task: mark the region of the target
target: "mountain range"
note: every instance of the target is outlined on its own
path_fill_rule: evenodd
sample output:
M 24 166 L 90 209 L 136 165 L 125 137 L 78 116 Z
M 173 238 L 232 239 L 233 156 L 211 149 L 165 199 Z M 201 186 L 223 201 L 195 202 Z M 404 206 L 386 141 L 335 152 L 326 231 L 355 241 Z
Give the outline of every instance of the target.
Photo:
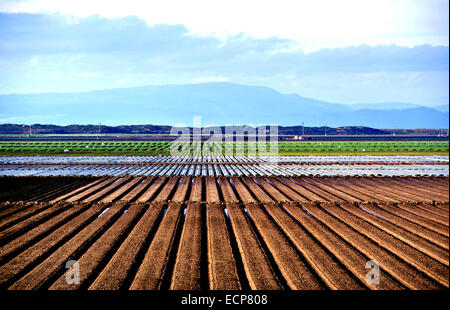
M 390 102 L 367 104 L 346 104 L 332 103 L 293 94 L 282 94 L 268 87 L 243 85 L 225 82 L 195 84 L 151 86 L 92 91 L 75 93 L 49 93 L 0 95 L 0 123 L 41 124 L 67 125 L 72 124 L 100 124 L 110 125 L 157 124 L 193 126 L 193 116 L 197 115 L 202 117 L 200 126 L 215 125 L 229 125 L 244 124 L 248 125 L 275 124 L 286 126 L 299 125 L 304 121 L 305 126 L 365 126 L 375 128 L 448 128 L 449 118 L 448 106 L 443 105 L 433 108 L 398 102 Z

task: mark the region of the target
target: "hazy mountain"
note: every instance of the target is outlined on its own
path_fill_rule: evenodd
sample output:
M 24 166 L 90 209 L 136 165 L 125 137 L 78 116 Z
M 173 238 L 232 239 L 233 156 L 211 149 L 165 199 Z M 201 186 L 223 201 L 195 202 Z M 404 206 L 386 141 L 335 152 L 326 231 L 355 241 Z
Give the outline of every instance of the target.
M 107 125 L 134 124 L 184 124 L 192 127 L 192 116 L 197 115 L 202 117 L 202 125 L 248 124 L 253 125 L 265 124 L 298 125 L 305 121 L 305 126 L 363 126 L 379 128 L 448 128 L 449 113 L 423 107 L 416 107 L 389 111 L 381 109 L 367 109 L 355 110 L 347 105 L 326 102 L 291 94 L 282 94 L 268 87 L 248 86 L 222 82 L 197 84 L 136 87 L 75 93 L 56 93 L 0 95 L 0 123 L 15 123 L 30 124 L 37 123 L 62 125 L 75 124 L 96 124 L 101 123 Z
M 447 104 L 448 105 L 444 105 L 436 106 L 435 109 L 442 112 L 449 112 L 449 105 Z
M 378 103 L 367 103 L 349 104 L 348 107 L 352 110 L 360 110 L 364 109 L 379 110 L 399 110 L 417 108 L 424 107 L 419 105 L 415 104 L 400 102 L 382 102 Z

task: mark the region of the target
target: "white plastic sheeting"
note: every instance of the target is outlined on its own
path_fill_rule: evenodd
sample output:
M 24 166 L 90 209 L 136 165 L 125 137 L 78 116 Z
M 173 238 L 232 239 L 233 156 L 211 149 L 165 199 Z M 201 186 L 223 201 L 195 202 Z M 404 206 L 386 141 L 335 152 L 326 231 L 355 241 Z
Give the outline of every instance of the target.
M 224 162 L 259 163 L 263 162 L 272 163 L 317 163 L 321 162 L 326 163 L 348 163 L 353 162 L 362 163 L 381 162 L 392 163 L 396 162 L 411 163 L 416 163 L 420 162 L 427 163 L 449 163 L 449 156 L 408 156 L 401 155 L 397 156 L 16 156 L 8 156 L 0 157 L 0 163 L 43 163 L 47 164 L 56 163 L 153 163 L 211 163 Z
M 378 175 L 383 176 L 422 176 L 426 175 L 435 176 L 449 176 L 449 165 L 428 165 L 423 164 L 419 165 L 409 164 L 390 165 L 368 164 L 349 165 L 349 164 L 314 165 L 284 165 L 262 164 L 247 165 L 243 164 L 227 164 L 223 165 L 213 164 L 202 165 L 198 164 L 141 164 L 117 164 L 113 165 L 101 164 L 79 165 L 53 165 L 49 164 L 43 165 L 32 165 L 24 164 L 0 165 L 0 175 L 5 176 L 72 176 L 79 175 L 112 176 L 124 175 L 145 176 L 151 175 L 156 176 L 168 175 L 213 176 L 268 176 L 272 175 L 283 176 L 299 176 L 310 175 L 331 176 L 333 175 L 340 176 Z

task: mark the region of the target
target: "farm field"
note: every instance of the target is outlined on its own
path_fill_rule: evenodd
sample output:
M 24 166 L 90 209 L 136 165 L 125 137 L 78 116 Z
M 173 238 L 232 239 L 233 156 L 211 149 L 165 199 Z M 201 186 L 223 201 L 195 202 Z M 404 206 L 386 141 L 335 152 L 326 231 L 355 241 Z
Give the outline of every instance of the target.
M 17 155 L 21 156 L 30 155 L 109 155 L 113 154 L 118 155 L 169 155 L 171 148 L 182 150 L 182 146 L 179 142 L 147 141 L 0 141 L 0 156 Z M 356 155 L 361 154 L 366 155 L 408 155 L 433 155 L 448 155 L 449 149 L 449 141 L 308 141 L 286 142 L 279 141 L 277 148 L 279 155 L 307 155 L 311 154 L 338 155 Z M 260 152 L 258 143 L 239 142 L 201 143 L 195 142 L 183 151 L 188 155 L 246 155 L 253 150 Z M 270 149 L 270 145 L 266 142 L 266 151 L 271 150 L 271 153 L 276 154 L 276 150 Z
M 448 156 L 104 156 L 37 156 L 23 157 L 5 156 L 0 158 L 0 175 L 7 176 L 68 176 L 77 175 L 110 176 L 132 175 L 137 176 L 187 175 L 192 176 L 301 176 L 307 175 L 328 176 L 360 176 L 364 175 L 383 176 L 449 176 Z
M 13 164 L 24 163 L 32 164 L 43 163 L 47 164 L 56 163 L 72 164 L 97 163 L 117 164 L 124 163 L 135 164 L 142 163 L 250 163 L 322 163 L 326 164 L 339 163 L 382 163 L 386 164 L 393 163 L 449 163 L 449 156 L 438 156 L 434 155 L 424 156 L 372 156 L 368 155 L 362 156 L 322 156 L 318 155 L 314 156 L 215 156 L 92 156 L 88 156 L 4 156 L 0 157 L 0 164 L 4 164 L 9 163 Z
M 449 289 L 449 178 L 444 177 L 265 177 L 118 176 L 114 177 L 0 177 L 0 289 L 94 290 L 113 289 L 175 289 L 214 290 L 243 289 L 295 289 L 299 290 L 346 289 L 360 290 Z M 64 267 L 68 260 L 77 260 L 80 270 L 80 284 L 67 284 L 66 276 L 69 271 Z M 366 265 L 371 259 L 379 264 L 381 272 L 378 284 L 366 281 Z
M 155 156 L 147 153 L 143 156 L 94 156 L 90 152 L 80 156 L 55 156 L 50 152 L 42 156 L 0 156 L 0 290 L 23 290 L 36 289 L 59 290 L 167 290 L 316 290 L 339 289 L 366 290 L 423 289 L 432 290 L 449 288 L 449 191 L 449 159 L 448 155 L 296 156 L 193 155 L 189 151 L 183 156 Z M 366 281 L 368 261 L 376 261 L 381 271 L 378 284 Z M 69 260 L 77 261 L 80 272 L 80 281 L 77 285 L 66 281 L 72 271 L 65 268 Z

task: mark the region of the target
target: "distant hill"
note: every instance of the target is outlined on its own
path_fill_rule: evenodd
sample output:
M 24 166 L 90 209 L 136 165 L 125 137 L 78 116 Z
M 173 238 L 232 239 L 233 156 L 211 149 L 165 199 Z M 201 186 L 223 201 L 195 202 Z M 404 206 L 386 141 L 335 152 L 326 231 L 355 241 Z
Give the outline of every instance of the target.
M 96 124 L 101 123 L 107 125 L 134 124 L 165 124 L 169 125 L 182 124 L 192 127 L 193 115 L 202 116 L 202 125 L 248 124 L 256 126 L 260 124 L 276 124 L 284 126 L 295 126 L 304 122 L 306 126 L 327 126 L 331 127 L 352 126 L 362 126 L 376 128 L 448 128 L 449 112 L 425 107 L 418 107 L 407 105 L 395 110 L 391 110 L 381 106 L 363 105 L 359 107 L 321 101 L 292 94 L 282 94 L 270 88 L 257 86 L 248 86 L 224 82 L 195 84 L 137 87 L 74 93 L 56 93 L 0 95 L 0 123 L 16 123 L 29 124 L 40 123 L 61 125 L 78 124 Z
M 365 103 L 351 104 L 347 105 L 349 109 L 356 110 L 368 109 L 373 110 L 398 110 L 411 109 L 418 108 L 422 107 L 422 106 L 415 104 L 406 103 L 400 102 L 382 102 L 378 103 Z M 437 110 L 437 107 L 433 108 Z
M 449 106 L 448 104 L 446 105 L 441 105 L 434 108 L 437 110 L 443 112 L 449 112 Z
M 41 135 L 63 135 L 86 134 L 97 135 L 100 131 L 100 135 L 107 134 L 131 135 L 135 134 L 156 135 L 169 135 L 171 130 L 171 126 L 165 125 L 122 125 L 118 126 L 80 125 L 72 125 L 64 126 L 40 124 L 32 124 L 31 129 L 32 137 L 37 138 Z M 439 134 L 447 134 L 447 131 L 435 129 L 377 129 L 359 126 L 347 126 L 334 128 L 325 126 L 317 127 L 305 127 L 303 131 L 302 126 L 278 126 L 278 135 L 299 136 L 303 134 L 308 135 L 340 135 L 344 136 L 355 135 L 392 135 L 392 133 L 405 136 L 415 136 L 419 135 L 436 136 Z M 0 134 L 5 135 L 5 134 L 28 135 L 30 132 L 30 126 L 21 124 L 0 124 Z M 221 125 L 221 132 L 226 133 L 225 127 Z M 238 126 L 244 130 L 248 129 L 248 126 Z M 191 134 L 193 127 L 189 127 Z

